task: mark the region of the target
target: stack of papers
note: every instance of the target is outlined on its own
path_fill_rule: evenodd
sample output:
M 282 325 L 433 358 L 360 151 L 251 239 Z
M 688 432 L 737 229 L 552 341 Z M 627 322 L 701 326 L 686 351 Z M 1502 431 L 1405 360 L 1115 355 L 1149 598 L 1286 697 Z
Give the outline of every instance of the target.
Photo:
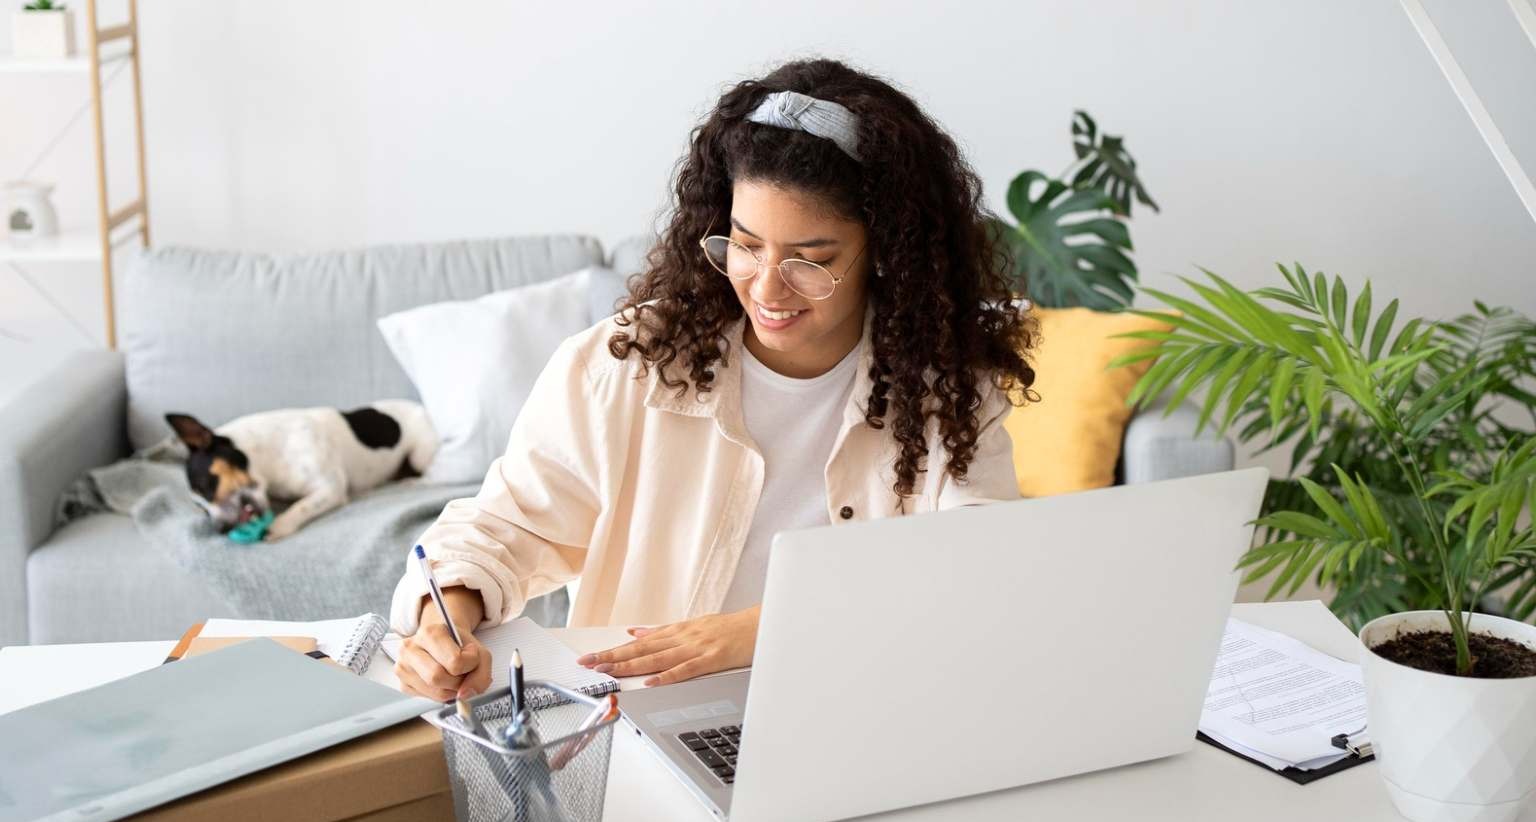
M 1366 736 L 1358 732 L 1366 725 L 1365 691 L 1360 667 L 1322 653 L 1290 637 L 1229 618 L 1198 726 L 1205 734 L 1228 748 L 1277 770 L 1293 767 L 1303 771 L 1325 767 L 1349 755 L 1330 742 L 1336 734 L 1349 734 L 1352 742 L 1365 742 Z

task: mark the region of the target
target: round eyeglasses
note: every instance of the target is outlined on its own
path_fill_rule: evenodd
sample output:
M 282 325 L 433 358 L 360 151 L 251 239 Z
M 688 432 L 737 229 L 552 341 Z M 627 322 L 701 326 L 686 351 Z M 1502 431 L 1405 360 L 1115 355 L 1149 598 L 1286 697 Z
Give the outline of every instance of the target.
M 765 268 L 776 268 L 784 284 L 800 296 L 816 301 L 828 299 L 863 253 L 863 247 L 839 277 L 821 265 L 807 260 L 789 258 L 774 266 L 767 265 L 757 253 L 725 236 L 714 235 L 701 238 L 700 243 L 712 267 L 729 278 L 740 281 L 750 280 Z

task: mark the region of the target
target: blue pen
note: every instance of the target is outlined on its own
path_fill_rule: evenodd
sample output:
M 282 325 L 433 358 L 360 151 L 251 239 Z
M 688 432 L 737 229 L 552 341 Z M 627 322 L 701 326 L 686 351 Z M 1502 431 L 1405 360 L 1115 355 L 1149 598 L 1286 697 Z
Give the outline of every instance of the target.
M 455 644 L 462 648 L 463 643 L 451 619 L 440 589 L 422 546 L 418 544 L 414 549 L 414 553 L 419 564 L 433 600 L 436 604 Z

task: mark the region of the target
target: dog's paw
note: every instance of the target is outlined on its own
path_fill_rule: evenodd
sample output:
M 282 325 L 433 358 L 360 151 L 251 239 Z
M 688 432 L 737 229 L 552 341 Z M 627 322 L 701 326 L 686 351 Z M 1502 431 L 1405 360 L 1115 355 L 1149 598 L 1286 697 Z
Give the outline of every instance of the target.
M 273 542 L 283 539 L 293 534 L 298 528 L 280 518 L 273 521 L 267 530 L 264 536 L 264 541 Z

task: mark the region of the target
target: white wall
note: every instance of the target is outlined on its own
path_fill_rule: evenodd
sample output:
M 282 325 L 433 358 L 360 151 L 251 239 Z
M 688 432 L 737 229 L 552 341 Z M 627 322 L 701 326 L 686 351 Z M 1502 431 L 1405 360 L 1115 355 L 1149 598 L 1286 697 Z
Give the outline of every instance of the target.
M 608 243 L 651 226 L 691 127 L 724 85 L 795 54 L 839 56 L 896 80 L 953 132 L 983 176 L 999 209 L 1010 177 L 1028 167 L 1059 171 L 1070 159 L 1068 122 L 1078 106 L 1127 139 L 1163 212 L 1139 214 L 1132 227 L 1145 282 L 1167 288 L 1202 264 L 1247 285 L 1269 283 L 1276 259 L 1374 280 L 1378 298 L 1402 296 L 1407 312 L 1458 312 L 1474 297 L 1536 313 L 1536 230 L 1396 3 L 1389 0 L 1006 2 L 953 4 L 782 0 L 747 3 L 457 3 L 140 0 L 151 203 L 156 243 L 287 251 L 529 232 L 586 231 Z M 1503 0 L 1436 0 L 1428 6 L 1529 169 L 1536 173 L 1536 51 L 1522 38 Z M 85 91 L 78 79 L 0 77 L 0 179 L 15 175 Z M 0 339 L 0 354 L 16 371 L 86 340 L 0 267 L 0 327 L 35 337 L 30 347 Z M 81 128 L 39 174 L 56 181 L 65 223 L 85 223 L 95 214 L 87 130 Z M 100 326 L 98 275 L 87 266 L 30 268 L 96 334 Z M 115 191 L 132 190 L 127 173 L 114 177 Z

